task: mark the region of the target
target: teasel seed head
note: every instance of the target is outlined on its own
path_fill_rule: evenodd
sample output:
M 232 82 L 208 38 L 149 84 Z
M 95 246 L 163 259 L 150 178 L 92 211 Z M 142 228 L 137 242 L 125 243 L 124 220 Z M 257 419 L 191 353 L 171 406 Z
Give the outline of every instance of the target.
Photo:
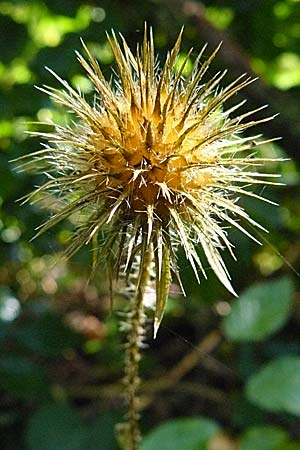
M 219 72 L 206 82 L 204 77 L 218 49 L 202 62 L 203 49 L 195 61 L 189 76 L 183 76 L 191 51 L 180 65 L 175 64 L 180 50 L 182 31 L 162 66 L 156 62 L 152 31 L 145 28 L 143 43 L 133 54 L 122 35 L 118 39 L 113 31 L 107 38 L 115 59 L 117 76 L 111 83 L 106 80 L 98 64 L 84 43 L 85 58 L 77 52 L 77 57 L 94 86 L 96 99 L 91 106 L 80 93 L 49 69 L 62 86 L 60 90 L 45 86 L 39 89 L 46 93 L 58 104 L 75 114 L 76 121 L 69 125 L 54 125 L 54 132 L 35 132 L 48 142 L 44 149 L 26 157 L 38 159 L 38 166 L 44 168 L 49 180 L 28 197 L 43 200 L 52 193 L 58 200 L 61 208 L 37 231 L 38 236 L 60 221 L 80 212 L 80 219 L 65 254 L 69 258 L 84 245 L 92 242 L 94 269 L 103 259 L 111 274 L 117 275 L 121 270 L 130 275 L 137 257 L 141 266 L 147 251 L 152 248 L 156 287 L 155 334 L 163 316 L 172 274 L 178 275 L 177 248 L 182 246 L 198 280 L 206 275 L 203 262 L 198 255 L 197 247 L 201 246 L 211 269 L 230 292 L 235 295 L 221 253 L 226 248 L 234 258 L 233 247 L 227 236 L 228 225 L 238 229 L 255 240 L 241 223 L 245 221 L 256 227 L 262 227 L 252 219 L 238 202 L 240 196 L 245 195 L 268 201 L 252 191 L 249 186 L 270 183 L 258 169 L 269 160 L 253 155 L 254 142 L 261 136 L 243 137 L 240 133 L 255 125 L 272 119 L 249 120 L 249 117 L 263 108 L 234 116 L 233 114 L 244 102 L 226 110 L 225 103 L 254 80 L 243 75 L 222 89 L 218 87 L 226 72 Z

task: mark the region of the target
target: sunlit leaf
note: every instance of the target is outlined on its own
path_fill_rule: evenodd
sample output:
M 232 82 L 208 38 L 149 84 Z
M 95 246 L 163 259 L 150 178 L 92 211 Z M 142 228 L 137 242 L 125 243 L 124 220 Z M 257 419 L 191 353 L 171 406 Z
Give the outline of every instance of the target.
M 274 280 L 252 286 L 242 293 L 240 297 L 232 303 L 232 309 L 229 315 L 225 317 L 223 324 L 224 331 L 228 339 L 235 341 L 256 341 L 261 340 L 276 332 L 284 325 L 288 318 L 291 311 L 293 288 L 291 281 L 287 278 L 282 278 Z
M 142 445 L 142 450 L 156 450 L 161 449 L 163 443 L 163 450 L 204 450 L 210 438 L 217 433 L 219 427 L 214 421 L 200 417 L 192 417 L 186 418 L 177 419 L 167 422 L 150 432 L 144 439 Z
M 288 441 L 289 437 L 288 433 L 284 429 L 273 426 L 263 425 L 261 426 L 252 427 L 246 430 L 242 435 L 240 439 L 240 450 L 252 450 L 256 449 L 263 450 L 278 450 L 284 448 L 284 444 Z
M 300 417 L 300 357 L 287 356 L 272 361 L 263 367 L 249 379 L 246 385 L 246 394 L 249 400 L 264 409 L 274 412 L 287 412 Z

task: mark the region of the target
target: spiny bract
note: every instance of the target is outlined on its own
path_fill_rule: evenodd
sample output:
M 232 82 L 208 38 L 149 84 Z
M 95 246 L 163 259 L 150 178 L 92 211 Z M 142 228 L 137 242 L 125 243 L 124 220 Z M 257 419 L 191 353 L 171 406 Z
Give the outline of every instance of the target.
M 197 278 L 199 269 L 205 277 L 204 267 L 197 253 L 197 245 L 201 245 L 210 267 L 228 290 L 234 294 L 229 275 L 219 252 L 225 248 L 233 255 L 225 226 L 229 224 L 249 235 L 239 222 L 244 219 L 253 225 L 258 226 L 237 202 L 241 194 L 261 198 L 244 187 L 257 183 L 265 183 L 262 179 L 263 174 L 251 169 L 267 161 L 248 154 L 258 136 L 241 137 L 240 132 L 271 118 L 248 122 L 243 120 L 262 108 L 231 118 L 230 114 L 245 102 L 224 110 L 224 102 L 254 80 L 242 76 L 221 90 L 218 86 L 226 72 L 220 72 L 204 83 L 203 78 L 217 50 L 205 62 L 200 61 L 205 48 L 195 60 L 190 76 L 183 77 L 191 51 L 180 65 L 177 58 L 180 50 L 181 33 L 162 67 L 156 63 L 152 33 L 145 30 L 143 44 L 133 55 L 122 35 L 120 44 L 114 33 L 108 39 L 116 62 L 118 77 L 114 82 L 106 81 L 98 64 L 83 43 L 87 58 L 77 55 L 94 86 L 96 93 L 94 104 L 90 106 L 80 93 L 50 70 L 63 86 L 62 91 L 46 86 L 40 89 L 50 95 L 55 102 L 74 112 L 79 120 L 67 126 L 56 125 L 53 133 L 36 133 L 49 142 L 44 149 L 32 154 L 44 168 L 50 180 L 34 192 L 39 200 L 54 192 L 62 206 L 39 230 L 38 235 L 65 218 L 80 212 L 78 226 L 66 251 L 68 258 L 84 244 L 93 243 L 95 267 L 102 257 L 112 273 L 130 273 L 137 257 L 141 268 L 147 249 L 152 248 L 156 287 L 155 331 L 163 315 L 172 273 L 177 274 L 176 250 L 181 244 Z

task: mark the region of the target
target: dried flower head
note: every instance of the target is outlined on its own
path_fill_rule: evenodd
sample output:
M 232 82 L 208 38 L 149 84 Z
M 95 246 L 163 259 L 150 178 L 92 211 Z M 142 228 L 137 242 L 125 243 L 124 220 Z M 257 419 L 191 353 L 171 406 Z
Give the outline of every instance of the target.
M 205 278 L 205 270 L 196 249 L 200 243 L 210 266 L 222 283 L 230 292 L 234 292 L 220 252 L 225 248 L 233 255 L 232 246 L 228 239 L 226 228 L 228 224 L 250 235 L 241 224 L 241 218 L 255 226 L 259 226 L 238 203 L 238 198 L 242 194 L 262 199 L 247 186 L 265 182 L 255 167 L 267 161 L 248 154 L 258 136 L 242 137 L 240 132 L 272 118 L 247 121 L 248 117 L 262 108 L 232 118 L 231 114 L 245 102 L 225 110 L 224 103 L 254 80 L 242 76 L 222 89 L 218 87 L 226 72 L 220 72 L 205 82 L 203 78 L 217 51 L 202 63 L 203 49 L 194 63 L 190 76 L 183 76 L 190 53 L 180 65 L 176 63 L 180 47 L 181 33 L 162 67 L 156 63 L 152 32 L 146 30 L 143 42 L 134 55 L 121 35 L 119 42 L 114 33 L 108 39 L 117 67 L 117 79 L 112 82 L 106 80 L 98 64 L 84 44 L 86 59 L 77 54 L 79 60 L 93 84 L 96 92 L 94 104 L 90 105 L 80 93 L 50 70 L 63 86 L 62 90 L 45 87 L 39 89 L 50 95 L 54 101 L 72 111 L 79 120 L 67 126 L 56 125 L 53 133 L 36 133 L 49 142 L 44 149 L 34 154 L 50 179 L 36 191 L 41 199 L 54 192 L 62 206 L 39 230 L 38 235 L 72 214 L 80 212 L 80 221 L 65 254 L 70 257 L 82 246 L 92 241 L 95 267 L 101 258 L 116 275 L 122 270 L 129 275 L 138 258 L 141 267 L 147 251 L 152 248 L 156 287 L 155 330 L 160 323 L 168 294 L 171 274 L 178 274 L 176 250 L 181 244 L 197 278 L 199 270 Z

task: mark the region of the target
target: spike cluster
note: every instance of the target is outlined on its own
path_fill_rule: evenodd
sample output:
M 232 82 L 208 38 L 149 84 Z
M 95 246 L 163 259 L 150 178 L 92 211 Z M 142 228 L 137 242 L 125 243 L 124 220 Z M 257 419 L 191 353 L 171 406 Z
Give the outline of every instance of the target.
M 178 275 L 176 252 L 178 245 L 182 246 L 197 278 L 201 272 L 205 278 L 204 266 L 197 252 L 197 246 L 201 245 L 209 265 L 226 288 L 234 295 L 229 276 L 220 252 L 225 248 L 233 255 L 232 246 L 227 237 L 226 226 L 230 225 L 249 235 L 240 222 L 245 221 L 255 226 L 259 226 L 237 202 L 241 194 L 262 199 L 245 186 L 266 183 L 256 168 L 267 161 L 248 154 L 259 136 L 241 137 L 241 132 L 272 117 L 248 121 L 248 117 L 261 109 L 230 117 L 244 102 L 225 110 L 224 103 L 255 80 L 242 76 L 222 89 L 218 87 L 226 72 L 220 72 L 207 81 L 203 79 L 218 49 L 202 63 L 204 48 L 195 61 L 189 77 L 182 77 L 191 51 L 179 67 L 176 63 L 180 49 L 181 33 L 162 67 L 156 63 L 152 32 L 146 30 L 142 45 L 134 55 L 121 35 L 119 42 L 114 33 L 107 37 L 115 59 L 118 78 L 114 83 L 109 83 L 87 47 L 83 44 L 86 58 L 77 53 L 79 60 L 93 84 L 96 92 L 95 103 L 91 106 L 79 92 L 50 70 L 63 86 L 62 91 L 46 86 L 40 89 L 50 95 L 54 101 L 72 111 L 79 120 L 69 126 L 55 125 L 55 132 L 38 134 L 49 142 L 45 148 L 33 155 L 45 169 L 50 180 L 33 193 L 38 200 L 54 192 L 61 204 L 61 209 L 39 228 L 38 235 L 64 219 L 80 211 L 81 220 L 65 253 L 70 258 L 82 245 L 93 242 L 95 268 L 103 257 L 111 272 L 117 274 L 125 264 L 125 273 L 130 274 L 136 255 L 139 255 L 141 268 L 145 262 L 145 255 L 151 250 L 155 267 L 156 291 L 155 332 L 158 328 L 164 311 L 172 272 Z

